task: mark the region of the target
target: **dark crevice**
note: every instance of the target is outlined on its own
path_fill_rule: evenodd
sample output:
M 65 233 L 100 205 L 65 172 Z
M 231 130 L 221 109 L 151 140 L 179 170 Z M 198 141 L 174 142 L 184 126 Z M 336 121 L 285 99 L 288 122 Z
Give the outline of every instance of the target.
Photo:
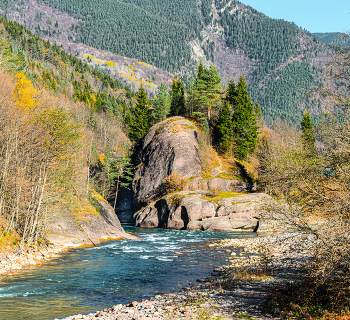
M 189 220 L 187 210 L 183 205 L 181 208 L 181 219 L 182 219 L 184 223 L 184 227 L 180 230 L 186 230 L 187 228 L 187 224 L 188 226 Z

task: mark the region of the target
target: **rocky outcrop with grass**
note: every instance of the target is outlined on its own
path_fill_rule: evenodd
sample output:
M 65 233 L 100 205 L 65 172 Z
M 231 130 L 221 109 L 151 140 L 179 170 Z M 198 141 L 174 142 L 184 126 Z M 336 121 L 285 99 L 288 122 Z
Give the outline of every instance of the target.
M 207 144 L 197 125 L 193 122 L 181 117 L 172 117 L 152 127 L 144 139 L 142 147 L 137 155 L 140 163 L 134 177 L 133 188 L 135 208 L 140 210 L 133 217 L 136 227 L 154 227 L 190 230 L 197 229 L 202 230 L 235 231 L 255 231 L 264 224 L 260 221 L 259 204 L 267 198 L 266 194 L 251 193 L 256 187 L 251 178 L 246 179 L 247 174 L 242 165 L 231 160 L 219 157 L 213 148 Z
M 48 240 L 56 245 L 59 244 L 65 247 L 76 247 L 84 245 L 99 245 L 101 241 L 105 240 L 120 239 L 128 239 L 137 240 L 138 238 L 125 232 L 120 223 L 112 207 L 108 204 L 104 198 L 94 191 L 91 195 L 93 206 L 89 201 L 83 202 L 80 200 L 73 202 L 65 208 L 61 208 L 58 215 L 53 218 L 48 228 Z

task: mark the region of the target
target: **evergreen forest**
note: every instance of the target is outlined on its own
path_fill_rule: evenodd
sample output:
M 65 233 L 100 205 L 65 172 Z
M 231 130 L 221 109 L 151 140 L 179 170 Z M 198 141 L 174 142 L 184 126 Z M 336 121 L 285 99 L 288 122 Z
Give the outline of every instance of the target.
M 100 0 L 96 1 L 44 0 L 45 3 L 62 11 L 72 14 L 80 21 L 76 41 L 124 56 L 133 57 L 184 77 L 184 86 L 188 83 L 191 75 L 195 77 L 195 71 L 199 61 L 194 59 L 188 42 L 198 39 L 207 60 L 206 65 L 219 65 L 220 61 L 215 60 L 216 42 L 205 43 L 204 32 L 220 29 L 220 33 L 228 47 L 237 53 L 249 58 L 253 66 L 246 77 L 252 99 L 260 104 L 264 120 L 270 124 L 278 118 L 294 123 L 300 122 L 303 110 L 310 110 L 312 114 L 318 113 L 319 101 L 311 101 L 305 94 L 314 86 L 322 87 L 324 82 L 321 65 L 318 61 L 318 57 L 323 55 L 328 50 L 326 45 L 317 37 L 287 21 L 272 19 L 250 7 L 242 5 L 239 1 L 215 1 L 217 15 L 214 16 L 211 2 L 206 0 L 198 4 L 193 0 L 169 1 L 154 1 L 126 0 L 120 1 Z M 0 7 L 6 10 L 6 1 L 1 1 Z

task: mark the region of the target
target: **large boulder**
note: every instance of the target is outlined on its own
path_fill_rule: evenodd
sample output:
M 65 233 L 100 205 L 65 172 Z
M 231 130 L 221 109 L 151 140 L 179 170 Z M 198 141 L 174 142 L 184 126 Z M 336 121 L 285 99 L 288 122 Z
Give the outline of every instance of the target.
M 156 227 L 183 230 L 204 230 L 227 231 L 257 231 L 259 227 L 263 226 L 263 221 L 261 221 L 259 207 L 265 200 L 269 198 L 266 194 L 260 193 L 244 194 L 220 199 L 220 195 L 212 200 L 208 197 L 208 193 L 204 191 L 198 191 L 194 193 L 186 191 L 176 193 L 172 194 L 150 204 L 136 213 L 134 217 L 136 226 L 141 227 Z
M 200 176 L 202 170 L 200 157 L 199 153 L 200 133 L 195 124 L 181 117 L 173 117 L 159 123 L 152 127 L 143 140 L 143 145 L 139 154 L 139 158 L 141 162 L 134 176 L 133 182 L 134 202 L 137 209 L 157 199 L 164 192 L 163 185 L 164 179 L 172 174 L 177 174 L 183 178 L 188 178 Z
M 182 117 L 172 117 L 153 126 L 144 139 L 136 156 L 140 163 L 136 171 L 132 185 L 135 209 L 139 210 L 133 217 L 136 226 L 143 227 L 154 227 L 190 230 L 194 229 L 207 230 L 221 230 L 228 231 L 239 230 L 256 231 L 260 223 L 259 212 L 257 204 L 263 201 L 267 196 L 263 194 L 241 194 L 251 192 L 256 188 L 255 184 L 240 180 L 228 179 L 222 177 L 234 177 L 232 172 L 226 172 L 220 159 L 211 148 L 203 148 L 201 135 L 200 131 L 194 123 Z M 204 159 L 213 159 L 217 157 L 215 161 L 207 161 L 205 166 L 200 162 Z M 209 171 L 208 168 L 210 163 L 215 163 Z M 202 154 L 205 150 L 214 154 Z M 236 197 L 241 199 L 236 204 Z M 241 193 L 240 198 L 237 193 Z

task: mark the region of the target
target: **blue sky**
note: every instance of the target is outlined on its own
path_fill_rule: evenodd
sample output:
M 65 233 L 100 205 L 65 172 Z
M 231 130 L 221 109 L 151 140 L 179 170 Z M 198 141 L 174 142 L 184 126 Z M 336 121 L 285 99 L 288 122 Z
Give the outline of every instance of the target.
M 240 0 L 244 5 L 249 5 L 259 11 L 272 18 L 281 19 L 293 22 L 298 26 L 306 29 L 311 32 L 339 32 L 350 31 L 350 0 L 283 0 Z

